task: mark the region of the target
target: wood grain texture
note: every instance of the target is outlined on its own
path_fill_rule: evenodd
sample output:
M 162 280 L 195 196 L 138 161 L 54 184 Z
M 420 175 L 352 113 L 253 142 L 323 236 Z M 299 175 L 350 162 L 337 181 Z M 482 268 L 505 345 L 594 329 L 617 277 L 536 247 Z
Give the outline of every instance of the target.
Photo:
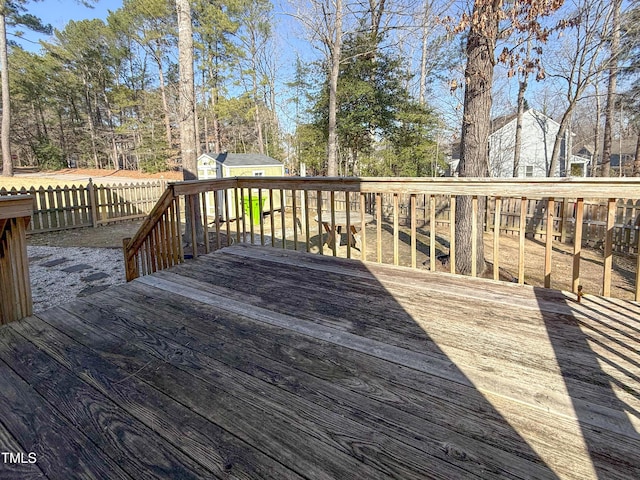
M 201 478 L 212 473 L 197 464 L 185 454 L 176 450 L 174 446 L 158 437 L 154 432 L 99 391 L 84 382 L 59 364 L 52 358 L 12 329 L 7 328 L 0 331 L 0 357 L 68 420 L 77 427 L 102 451 L 118 462 L 119 466 L 135 479 L 149 479 L 161 476 L 170 476 L 187 479 Z M 92 360 L 88 356 L 86 363 Z
M 7 437 L 26 449 L 30 441 L 55 446 L 60 424 L 73 457 L 82 438 L 105 462 L 103 478 L 205 478 L 277 479 L 390 478 L 636 479 L 640 477 L 640 397 L 640 304 L 591 295 L 576 304 L 573 294 L 501 282 L 241 244 L 208 255 L 0 328 L 0 439 Z M 33 440 L 32 420 L 22 413 L 38 409 L 39 440 Z M 50 465 L 36 464 L 47 476 L 63 459 L 49 455 Z
M 37 455 L 36 457 L 36 463 L 22 462 L 14 462 L 4 461 L 4 458 L 0 459 L 0 478 L 8 480 L 38 480 L 47 478 L 42 470 L 37 465 Z M 7 429 L 0 422 L 0 443 L 3 452 L 18 454 L 22 455 L 28 460 L 28 455 L 33 452 L 25 451 L 19 443 Z
M 55 478 L 100 479 L 108 478 L 119 479 L 132 479 L 117 463 L 102 452 L 77 428 L 61 416 L 57 410 L 38 394 L 35 390 L 4 363 L 0 361 L 0 413 L 3 424 L 26 451 L 36 453 L 38 466 L 48 476 Z
M 611 282 L 613 258 L 613 251 L 612 247 L 613 239 L 613 234 L 616 212 L 616 198 L 610 198 L 607 205 L 607 220 L 604 250 L 603 273 L 603 281 L 602 294 L 607 297 L 611 295 Z
M 580 263 L 582 244 L 582 226 L 584 211 L 584 198 L 578 198 L 576 202 L 575 223 L 576 226 L 573 240 L 574 244 L 572 274 L 572 292 L 577 294 L 580 283 Z
M 211 191 L 217 188 L 258 188 L 291 189 L 315 191 L 344 191 L 374 193 L 412 193 L 423 194 L 427 192 L 436 195 L 462 195 L 528 197 L 546 197 L 550 196 L 575 198 L 581 196 L 588 198 L 608 198 L 611 191 L 616 191 L 620 198 L 637 198 L 640 181 L 635 178 L 608 178 L 607 183 L 595 178 L 538 178 L 534 180 L 525 179 L 477 178 L 451 178 L 361 177 L 342 177 L 338 178 L 320 177 L 289 178 L 285 177 L 236 177 L 217 180 L 201 180 L 169 184 L 179 196 L 206 191 Z
M 545 288 L 551 288 L 551 280 L 552 266 L 551 261 L 552 257 L 553 235 L 553 223 L 555 203 L 554 197 L 549 197 L 547 202 L 546 213 L 545 253 L 544 268 L 544 284 Z
M 421 373 L 369 356 L 367 362 L 368 368 L 354 368 L 361 360 L 358 353 L 347 347 L 334 347 L 332 355 L 328 356 L 323 343 L 306 336 L 287 332 L 288 340 L 283 341 L 281 329 L 254 323 L 249 318 L 231 314 L 211 306 L 197 303 L 189 303 L 187 312 L 182 309 L 187 305 L 176 305 L 175 301 L 165 301 L 155 304 L 164 319 L 170 318 L 183 324 L 185 328 L 180 328 L 181 343 L 208 349 L 210 355 L 224 358 L 224 361 L 289 390 L 313 396 L 315 402 L 324 402 L 339 409 L 352 402 L 354 407 L 360 406 L 359 422 L 373 413 L 375 421 L 395 435 L 402 435 L 406 428 L 416 428 L 420 433 L 421 438 L 439 435 L 440 427 L 453 430 L 448 438 L 462 449 L 471 448 L 474 439 L 492 442 L 480 432 L 487 428 L 500 433 L 494 444 L 503 448 L 509 443 L 509 451 L 518 451 L 518 457 L 507 461 L 504 453 L 492 452 L 489 457 L 504 460 L 515 468 L 534 468 L 528 473 L 538 478 L 546 477 L 540 471 L 534 475 L 535 467 L 521 460 L 526 457 L 526 446 L 519 445 L 518 439 L 498 415 L 491 416 L 488 409 L 482 409 L 482 399 L 476 398 L 472 387 L 466 387 L 447 379 L 425 375 L 412 381 L 408 379 Z M 557 418 L 562 424 L 562 434 L 550 433 L 556 426 L 550 416 L 535 421 L 537 414 L 522 404 L 516 404 L 518 409 L 527 410 L 528 420 L 517 420 L 520 425 L 527 425 L 528 439 L 536 438 L 535 444 L 548 444 L 548 436 L 561 437 L 556 445 L 566 442 L 565 454 L 578 462 L 580 457 L 579 436 L 574 433 L 576 425 Z M 126 307 L 102 295 L 93 302 L 97 306 L 109 301 L 110 307 L 119 308 L 139 321 L 168 335 L 177 329 L 169 324 L 165 327 L 158 324 L 145 306 L 149 298 L 160 298 L 155 290 L 138 283 L 127 292 Z M 298 372 L 288 369 L 289 365 L 330 382 L 332 386 L 314 386 Z M 337 392 L 333 388 L 336 384 L 378 402 L 372 409 L 362 408 L 370 404 L 343 391 Z M 394 407 L 436 424 L 428 425 L 415 418 L 407 423 L 399 420 Z M 218 347 L 196 346 L 194 338 L 218 338 Z M 630 451 L 622 447 L 616 454 L 616 459 L 623 461 Z M 256 334 L 244 337 L 239 345 L 236 333 L 250 330 Z M 427 397 L 438 404 L 437 408 L 423 408 Z M 249 359 L 249 351 L 261 356 L 259 361 Z M 581 475 L 589 469 L 579 468 L 570 473 Z M 180 321 L 179 311 L 186 313 L 189 320 Z M 479 429 L 476 415 L 482 418 L 483 427 Z M 473 405 L 480 409 L 474 413 L 464 409 L 474 409 Z M 495 475 L 495 464 L 487 470 Z M 475 456 L 487 462 L 487 455 Z M 264 355 L 280 363 L 269 362 Z M 455 424 L 451 424 L 451 418 L 457 418 Z M 395 378 L 391 385 L 387 378 Z M 414 389 L 419 389 L 423 394 L 416 393 Z
M 565 415 L 572 415 L 572 402 L 561 394 L 549 393 L 545 387 L 551 384 L 561 385 L 561 380 L 553 378 L 553 373 L 559 371 L 553 355 L 549 355 L 549 367 L 540 369 L 539 347 L 532 343 L 530 361 L 524 361 L 518 353 L 499 346 L 513 344 L 513 337 L 492 347 L 486 343 L 493 333 L 472 331 L 461 340 L 456 340 L 464 328 L 451 332 L 451 325 L 443 321 L 442 330 L 455 343 L 448 345 L 425 338 L 424 331 L 414 324 L 420 320 L 419 310 L 408 310 L 409 306 L 399 294 L 394 295 L 395 302 L 386 307 L 368 300 L 369 308 L 359 305 L 357 309 L 364 309 L 359 316 L 355 308 L 347 308 L 345 304 L 357 305 L 356 301 L 340 301 L 340 292 L 330 291 L 333 302 L 344 308 L 327 310 L 320 299 L 314 301 L 311 292 L 304 292 L 304 297 L 311 297 L 302 304 L 300 297 L 287 302 L 285 298 L 271 299 L 260 295 L 260 289 L 254 285 L 252 289 L 253 296 L 234 295 L 232 289 L 210 290 L 205 283 L 188 280 L 182 281 L 168 272 L 161 277 L 143 281 L 198 301 L 213 302 L 237 313 L 243 312 L 268 323 L 282 326 L 342 345 L 348 345 L 363 352 L 374 352 L 386 359 L 397 361 L 411 368 L 418 368 L 438 376 L 448 376 L 466 384 L 470 381 L 463 375 L 457 375 L 449 368 L 451 355 L 466 373 L 472 375 L 478 388 L 553 410 Z M 576 401 L 585 412 L 593 410 L 592 401 L 597 404 L 608 403 L 609 398 L 606 394 L 598 395 L 598 389 L 590 385 L 595 379 L 589 381 L 589 385 L 575 384 L 570 377 L 569 382 L 587 398 L 588 402 Z M 600 414 L 593 421 L 614 424 L 625 418 L 624 413 L 613 410 L 607 404 Z M 506 363 L 514 362 L 498 383 L 490 373 Z M 381 326 L 385 318 L 405 317 L 409 311 L 413 321 Z M 445 316 L 452 304 L 450 299 L 441 311 L 432 312 Z M 265 280 L 259 277 L 254 262 L 252 270 L 257 283 L 264 284 Z M 478 308 L 477 304 L 466 313 L 471 319 Z M 428 330 L 432 338 L 437 332 L 431 323 Z M 271 310 L 277 304 L 279 312 L 291 315 L 286 317 Z M 529 378 L 532 384 L 524 384 L 519 380 L 524 377 Z M 440 350 L 446 346 L 448 357 Z M 499 352 L 486 354 L 490 348 Z M 475 350 L 480 347 L 485 351 L 481 354 Z M 413 292 L 409 291 L 405 295 L 410 299 Z M 314 283 L 320 282 L 320 278 L 314 278 Z M 454 307 L 460 310 L 464 304 Z M 633 431 L 630 425 L 625 431 Z M 305 311 L 314 313 L 305 316 Z M 358 323 L 352 319 L 358 316 Z M 295 323 L 290 318 L 298 318 Z M 467 350 L 463 345 L 471 345 Z M 426 324 L 419 323 L 426 329 Z
M 33 206 L 33 197 L 20 195 L 15 197 L 5 198 L 0 198 L 0 216 L 2 220 L 0 231 L 0 299 L 0 324 L 12 322 L 31 315 L 33 306 L 27 255 L 26 232 Z
M 545 472 L 531 463 L 505 453 L 495 448 L 488 448 L 474 440 L 417 417 L 422 409 L 413 408 L 411 415 L 383 401 L 385 394 L 379 392 L 371 398 L 364 396 L 365 388 L 358 393 L 349 391 L 349 383 L 358 384 L 354 371 L 349 377 L 332 375 L 333 368 L 315 368 L 316 356 L 326 356 L 321 343 L 316 342 L 315 354 L 311 355 L 307 350 L 295 346 L 307 343 L 307 339 L 293 333 L 253 323 L 248 317 L 238 316 L 192 303 L 188 304 L 190 321 L 186 324 L 174 313 L 182 309 L 174 303 L 163 302 L 160 322 L 150 309 L 144 307 L 145 294 L 155 296 L 154 290 L 138 283 L 135 287 L 138 293 L 128 298 L 124 305 L 102 296 L 93 303 L 133 318 L 141 326 L 153 329 L 165 337 L 191 347 L 230 366 L 333 411 L 345 417 L 357 416 L 359 423 L 376 428 L 429 454 L 456 464 L 467 471 L 490 478 L 498 472 L 507 477 L 512 475 L 499 464 L 518 463 L 522 473 Z M 476 457 L 477 462 L 452 461 L 441 448 L 442 444 L 437 439 L 446 435 L 459 446 L 471 444 L 483 454 Z M 352 352 L 348 349 L 342 349 L 331 356 L 331 365 L 361 364 L 362 359 L 353 354 L 346 360 L 341 354 Z M 261 334 L 254 336 L 245 336 L 239 343 L 235 332 L 256 327 Z M 214 347 L 202 338 L 218 337 L 219 343 Z M 340 377 L 342 388 L 334 385 Z M 379 370 L 383 375 L 388 366 Z M 387 395 L 397 397 L 390 390 Z M 503 461 L 495 461 L 502 456 Z
M 94 336 L 101 339 L 102 348 L 118 350 L 118 356 L 109 359 L 130 375 L 134 374 L 184 404 L 197 413 L 241 438 L 252 441 L 270 456 L 289 465 L 293 469 L 316 478 L 383 478 L 382 473 L 364 463 L 381 463 L 384 468 L 396 468 L 402 478 L 418 478 L 410 460 L 405 468 L 393 454 L 395 443 L 390 441 L 377 445 L 371 441 L 376 435 L 364 431 L 355 423 L 334 415 L 307 402 L 302 407 L 295 396 L 285 395 L 263 383 L 259 383 L 250 389 L 243 381 L 252 382 L 237 371 L 229 372 L 224 366 L 171 341 L 159 338 L 153 332 L 140 329 L 120 316 L 80 304 L 68 306 L 84 317 L 85 323 L 77 326 L 77 331 L 83 330 L 85 336 L 95 327 Z M 112 319 L 108 330 L 102 330 L 104 317 Z M 137 338 L 134 344 L 127 342 L 133 333 Z M 389 450 L 388 454 L 379 451 L 383 446 Z M 155 368 L 145 368 L 151 362 Z M 126 361 L 119 360 L 123 355 Z
M 144 382 L 139 375 L 143 369 L 131 372 L 120 367 L 129 363 L 127 356 L 121 354 L 116 344 L 104 350 L 100 340 L 91 349 L 83 343 L 90 343 L 95 331 L 89 328 L 72 315 L 59 309 L 51 309 L 43 316 L 46 321 L 33 317 L 16 325 L 16 330 L 29 337 L 34 344 L 74 373 L 84 381 L 102 392 L 179 449 L 212 472 L 210 476 L 214 478 L 299 478 L 295 474 L 223 429 L 219 425 L 204 418 L 170 396 Z M 145 368 L 156 367 L 163 362 L 146 363 Z M 63 324 L 65 333 L 52 326 Z M 167 475 L 159 475 L 160 478 L 174 478 Z

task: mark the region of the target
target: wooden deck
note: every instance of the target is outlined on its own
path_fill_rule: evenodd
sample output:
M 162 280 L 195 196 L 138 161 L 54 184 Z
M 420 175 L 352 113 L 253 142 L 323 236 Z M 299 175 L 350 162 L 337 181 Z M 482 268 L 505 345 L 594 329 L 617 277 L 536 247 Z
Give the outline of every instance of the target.
M 188 479 L 195 478 L 308 479 L 411 479 L 512 478 L 639 479 L 640 467 L 640 304 L 587 296 L 580 305 L 560 292 L 285 251 L 238 245 L 0 328 L 0 451 L 24 454 L 23 464 L 3 453 L 0 459 L 0 478 Z

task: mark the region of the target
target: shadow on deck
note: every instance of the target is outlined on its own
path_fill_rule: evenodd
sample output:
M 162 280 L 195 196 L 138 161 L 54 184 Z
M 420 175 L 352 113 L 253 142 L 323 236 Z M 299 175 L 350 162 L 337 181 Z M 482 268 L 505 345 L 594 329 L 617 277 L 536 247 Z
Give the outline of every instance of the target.
M 0 328 L 0 445 L 3 451 L 35 455 L 36 463 L 0 462 L 0 478 L 311 478 L 315 479 L 432 478 L 640 478 L 640 353 L 640 305 L 590 296 L 578 305 L 561 292 L 266 248 L 238 245 Z

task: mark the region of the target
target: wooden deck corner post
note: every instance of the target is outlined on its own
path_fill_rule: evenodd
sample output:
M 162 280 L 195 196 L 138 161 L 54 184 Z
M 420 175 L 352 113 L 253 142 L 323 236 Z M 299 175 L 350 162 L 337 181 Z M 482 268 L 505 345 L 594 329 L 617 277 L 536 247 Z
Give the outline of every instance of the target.
M 33 212 L 34 197 L 22 195 L 0 198 L 0 325 L 11 322 L 33 315 L 33 304 L 30 280 L 26 238 L 26 230 Z
M 123 249 L 125 268 L 126 281 L 129 282 L 139 277 L 138 263 L 135 255 L 129 256 L 129 252 L 128 247 L 131 238 L 123 238 Z
M 98 218 L 99 214 L 98 210 L 96 192 L 96 187 L 91 178 L 90 177 L 87 187 L 90 205 L 91 219 L 93 227 L 97 229 L 98 223 Z

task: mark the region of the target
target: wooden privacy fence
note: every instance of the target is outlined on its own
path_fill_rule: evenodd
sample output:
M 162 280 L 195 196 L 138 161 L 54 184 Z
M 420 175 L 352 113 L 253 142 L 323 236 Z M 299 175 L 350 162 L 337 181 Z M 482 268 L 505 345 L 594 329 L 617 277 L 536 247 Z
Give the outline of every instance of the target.
M 622 253 L 637 253 L 637 245 L 634 233 L 636 223 L 640 217 L 640 200 L 617 199 L 613 237 L 613 250 Z M 582 246 L 602 247 L 606 234 L 608 203 L 597 199 L 584 199 L 583 208 Z M 560 199 L 554 203 L 554 238 L 564 243 L 573 243 L 575 236 L 575 217 L 577 206 L 576 199 Z M 546 233 L 546 199 L 538 199 L 526 198 L 525 203 L 525 230 L 527 235 L 541 239 Z M 518 234 L 520 221 L 522 198 L 503 198 L 500 217 L 500 229 L 501 233 Z M 436 195 L 432 197 L 435 204 L 435 224 L 439 227 L 448 227 L 450 220 L 450 195 Z M 422 228 L 429 225 L 431 195 L 415 195 L 415 211 L 417 228 Z M 398 224 L 406 227 L 411 225 L 411 194 L 398 195 Z M 380 194 L 382 219 L 388 222 L 393 222 L 394 206 L 394 194 Z M 483 223 L 484 231 L 493 231 L 495 221 L 495 198 L 491 197 L 486 204 Z M 365 194 L 365 212 L 375 214 L 376 202 L 376 194 Z M 344 192 L 335 192 L 335 210 L 344 212 L 346 204 Z M 330 199 L 321 197 L 323 211 L 329 211 Z M 351 210 L 358 210 L 359 204 L 353 197 L 350 201 Z M 309 200 L 315 204 L 317 197 L 317 192 L 309 192 Z M 291 197 L 287 197 L 287 206 L 290 210 L 293 206 Z
M 87 185 L 40 188 L 0 189 L 0 197 L 30 194 L 34 199 L 34 208 L 32 218 L 28 228 L 28 233 L 39 233 L 86 227 L 94 227 L 120 221 L 145 218 L 166 189 L 166 181 L 116 185 L 97 185 L 90 181 Z
M 572 217 L 577 225 L 585 224 L 585 211 L 591 204 L 584 199 L 593 199 L 606 205 L 602 291 L 605 296 L 610 296 L 615 226 L 619 208 L 618 198 L 632 199 L 632 211 L 640 197 L 640 179 L 538 179 L 534 180 L 463 178 L 329 178 L 239 177 L 216 180 L 189 181 L 171 184 L 133 239 L 123 240 L 127 281 L 184 262 L 183 241 L 180 219 L 181 201 L 191 226 L 184 236 L 187 243 L 197 244 L 197 225 L 202 226 L 204 252 L 210 252 L 208 227 L 214 224 L 219 246 L 221 231 L 236 241 L 275 245 L 278 236 L 282 248 L 287 248 L 288 238 L 293 248 L 311 251 L 311 238 L 317 235 L 319 254 L 336 254 L 336 242 L 327 250 L 323 244 L 323 224 L 335 232 L 337 213 L 346 218 L 346 232 L 355 224 L 365 225 L 365 215 L 371 215 L 375 226 L 375 258 L 367 259 L 367 234 L 364 228 L 360 231 L 361 259 L 382 262 L 384 210 L 390 200 L 390 220 L 385 227 L 392 234 L 393 264 L 399 264 L 399 245 L 401 240 L 410 246 L 412 268 L 417 266 L 418 205 L 420 197 L 427 197 L 428 221 L 424 222 L 429 238 L 429 270 L 436 271 L 436 232 L 438 212 L 446 202 L 448 209 L 449 263 L 451 273 L 456 273 L 456 202 L 468 203 L 470 216 L 471 276 L 477 276 L 478 232 L 484 228 L 493 229 L 493 263 L 494 279 L 499 280 L 500 236 L 503 220 L 503 204 L 508 218 L 513 199 L 520 210 L 516 234 L 519 238 L 517 281 L 522 284 L 525 277 L 525 239 L 528 229 L 528 199 L 541 199 L 535 204 L 541 219 L 535 233 L 542 236 L 545 250 L 544 267 L 544 286 L 549 288 L 551 284 L 553 240 L 563 235 L 558 223 L 558 205 L 563 212 L 573 205 Z M 287 217 L 284 208 L 265 217 L 262 207 L 264 198 L 272 199 L 276 192 L 283 198 L 291 198 L 291 210 L 297 214 Z M 580 264 L 583 229 L 576 229 L 573 251 L 572 290 L 577 292 L 580 281 Z M 406 200 L 409 211 L 409 234 L 400 234 L 401 200 Z M 242 212 L 245 201 L 250 205 L 257 194 L 259 210 L 249 209 L 232 221 L 222 222 L 222 218 L 229 219 L 229 211 Z M 629 245 L 634 245 L 636 253 L 640 244 L 639 224 L 629 226 Z M 635 299 L 640 300 L 639 264 L 635 272 Z M 207 201 L 215 202 L 213 211 L 225 213 L 209 219 Z M 352 246 L 349 240 L 346 245 L 346 257 L 351 257 Z M 485 197 L 490 202 L 486 213 L 481 206 Z M 275 227 L 275 218 L 279 214 L 280 232 Z M 266 222 L 270 223 L 269 237 L 265 237 Z M 196 217 L 196 205 L 203 214 Z M 193 255 L 198 256 L 197 248 L 193 248 Z
M 17 196 L 8 198 L 0 198 L 0 325 L 32 315 L 32 299 L 29 275 L 26 240 L 26 228 L 29 223 L 33 207 L 33 199 L 29 196 Z

